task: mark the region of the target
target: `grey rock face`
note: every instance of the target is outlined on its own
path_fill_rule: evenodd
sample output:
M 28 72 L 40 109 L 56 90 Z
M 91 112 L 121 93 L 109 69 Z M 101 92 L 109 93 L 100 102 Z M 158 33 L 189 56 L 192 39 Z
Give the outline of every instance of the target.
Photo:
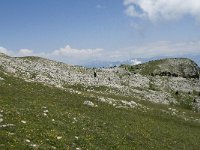
M 160 63 L 158 63 L 157 67 L 154 71 L 153 69 L 153 75 L 168 76 L 180 77 L 189 78 L 195 78 L 199 79 L 199 68 L 197 64 L 191 60 L 189 59 L 179 59 L 173 58 L 175 59 L 165 59 L 160 61 Z

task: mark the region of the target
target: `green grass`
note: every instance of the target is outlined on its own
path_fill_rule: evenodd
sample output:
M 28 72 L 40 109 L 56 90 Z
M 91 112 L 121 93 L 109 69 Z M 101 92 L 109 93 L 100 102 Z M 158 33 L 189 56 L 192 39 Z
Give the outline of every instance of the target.
M 188 121 L 187 122 L 180 118 L 161 112 L 160 109 L 167 109 L 167 107 L 146 102 L 146 105 L 152 108 L 156 108 L 145 113 L 136 109 L 117 109 L 110 105 L 98 102 L 87 94 L 79 95 L 70 93 L 64 90 L 36 83 L 29 83 L 14 77 L 0 73 L 0 77 L 4 77 L 5 81 L 0 81 L 0 112 L 3 116 L 3 121 L 0 125 L 11 124 L 15 125 L 11 127 L 0 127 L 0 149 L 18 150 L 39 149 L 52 149 L 55 147 L 60 150 L 73 149 L 79 148 L 84 149 L 98 150 L 107 149 L 121 150 L 136 149 L 189 149 L 199 149 L 200 145 L 200 124 Z M 92 108 L 82 104 L 88 99 L 98 105 L 98 107 Z M 130 97 L 119 96 L 118 99 L 130 99 Z M 47 116 L 43 115 L 44 110 L 48 110 Z M 58 136 L 62 136 L 62 139 L 58 140 Z M 30 140 L 30 143 L 26 142 L 26 138 Z M 35 148 L 30 144 L 37 144 Z M 20 121 L 26 121 L 26 124 L 25 124 Z M 199 114 L 194 114 L 198 117 L 199 117 Z M 191 115 L 194 113 L 190 110 Z M 80 85 L 77 89 L 81 89 Z M 113 97 L 118 98 L 114 94 Z
M 162 60 L 151 61 L 149 62 L 137 65 L 123 65 L 119 66 L 126 69 L 124 70 L 126 70 L 133 73 L 139 73 L 143 75 L 152 75 L 153 71 L 159 68 L 159 65 L 163 63 L 163 62 L 167 60 L 164 59 Z

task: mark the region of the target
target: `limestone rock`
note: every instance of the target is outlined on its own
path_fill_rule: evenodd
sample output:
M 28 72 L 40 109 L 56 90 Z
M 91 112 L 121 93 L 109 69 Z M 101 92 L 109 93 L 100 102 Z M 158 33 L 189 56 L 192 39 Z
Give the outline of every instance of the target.
M 148 75 L 157 76 L 155 75 L 164 76 L 183 77 L 186 78 L 194 78 L 199 79 L 199 68 L 197 64 L 193 61 L 189 59 L 183 58 L 167 58 L 169 59 L 164 59 L 152 61 L 142 64 L 137 66 L 138 72 L 144 75 Z

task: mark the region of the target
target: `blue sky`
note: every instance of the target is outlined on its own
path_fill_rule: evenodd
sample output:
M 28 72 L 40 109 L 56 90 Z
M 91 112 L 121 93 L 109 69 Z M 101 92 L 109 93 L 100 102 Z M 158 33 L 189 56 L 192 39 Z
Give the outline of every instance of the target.
M 36 55 L 62 61 L 73 64 L 83 64 L 94 60 L 105 61 L 111 61 L 124 60 L 132 58 L 172 57 L 188 57 L 197 58 L 200 54 L 200 1 L 196 0 L 185 0 L 184 3 L 180 0 L 166 1 L 168 0 L 159 0 L 155 3 L 151 0 L 61 0 L 18 0 L 13 1 L 9 0 L 0 0 L 0 51 L 12 55 L 20 56 L 29 55 Z

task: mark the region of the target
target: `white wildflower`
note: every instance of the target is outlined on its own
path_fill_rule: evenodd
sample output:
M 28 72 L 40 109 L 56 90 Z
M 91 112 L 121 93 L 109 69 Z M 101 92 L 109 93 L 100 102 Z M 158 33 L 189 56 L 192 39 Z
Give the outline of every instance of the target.
M 10 132 L 7 133 L 10 135 L 14 135 L 14 133 Z
M 37 145 L 35 144 L 31 144 L 32 147 L 37 147 Z
M 26 139 L 25 142 L 30 143 L 30 140 L 28 139 Z
M 57 137 L 58 141 L 59 140 L 63 138 L 60 136 Z
M 23 120 L 22 119 L 21 123 L 26 124 L 27 122 Z
M 50 112 L 47 110 L 42 111 L 45 113 L 46 113 Z
M 3 124 L 5 125 L 0 125 L 0 127 L 12 127 L 16 125 L 13 124 Z

